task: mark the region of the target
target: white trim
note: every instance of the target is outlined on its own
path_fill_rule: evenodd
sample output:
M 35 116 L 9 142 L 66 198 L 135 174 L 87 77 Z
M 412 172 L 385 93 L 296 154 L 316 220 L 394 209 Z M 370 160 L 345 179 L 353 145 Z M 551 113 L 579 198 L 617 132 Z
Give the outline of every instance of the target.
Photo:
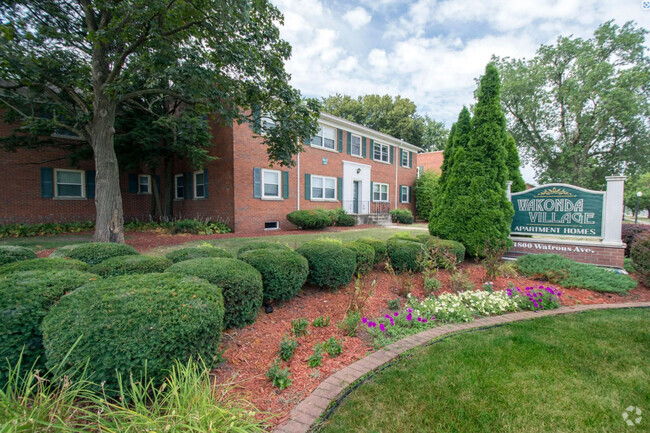
M 151 185 L 152 180 L 151 175 L 143 174 L 138 174 L 138 179 L 137 177 L 138 183 L 138 194 L 145 195 L 151 195 L 152 193 L 152 183 Z M 142 185 L 141 183 L 141 178 L 147 178 L 147 191 L 144 192 L 140 190 Z
M 359 157 L 363 158 L 363 139 L 361 135 L 355 134 L 350 133 L 350 155 L 352 156 Z M 354 154 L 352 148 L 353 150 L 352 139 L 356 136 L 359 140 L 359 152 L 358 154 Z
M 385 203 L 389 203 L 390 201 L 390 185 L 387 183 L 372 182 L 373 188 L 371 192 L 372 202 Z M 379 199 L 379 200 L 375 199 L 374 192 L 374 190 L 376 186 L 386 186 L 386 200 Z M 381 198 L 382 193 L 380 189 L 379 193 Z
M 512 193 L 512 196 L 514 196 L 532 192 L 536 190 L 548 187 L 568 187 L 576 189 L 585 192 L 605 195 L 605 191 L 598 191 L 586 189 L 578 186 L 568 184 L 560 183 L 549 183 L 551 184 L 546 184 L 535 187 L 530 189 L 515 193 Z
M 85 170 L 63 169 L 56 169 L 55 167 L 54 172 L 53 186 L 54 192 L 54 198 L 61 199 L 86 199 Z M 58 194 L 58 183 L 57 178 L 59 172 L 73 172 L 81 174 L 81 196 L 66 196 Z M 78 185 L 76 184 L 66 184 L 69 185 Z
M 400 164 L 402 168 L 410 168 L 409 165 L 410 156 L 408 151 L 403 150 L 405 149 L 400 149 Z M 406 165 L 405 165 L 403 160 L 402 155 L 406 156 Z
M 177 200 L 182 200 L 185 198 L 186 192 L 186 186 L 184 180 L 184 174 L 175 174 L 174 177 L 174 199 Z M 183 197 L 179 197 L 178 194 L 178 178 L 183 178 Z
M 386 163 L 387 164 L 391 164 L 390 161 L 390 145 L 375 141 L 373 144 L 371 151 L 372 151 L 372 160 L 378 162 Z M 385 161 L 382 159 L 376 159 L 375 156 L 374 150 L 374 146 L 380 146 L 380 156 L 384 153 L 382 152 L 384 145 L 388 149 L 386 154 L 387 156 L 387 160 Z
M 265 221 L 265 226 L 264 230 L 266 231 L 273 230 L 280 230 L 279 221 Z M 267 228 L 266 225 L 268 223 L 275 223 L 276 225 L 276 226 L 271 228 Z
M 310 179 L 310 201 L 330 201 L 334 202 L 338 201 L 337 197 L 338 185 L 338 181 L 337 177 L 317 175 L 311 174 Z M 323 179 L 323 184 L 322 188 L 323 192 L 323 198 L 314 198 L 314 182 L 315 178 L 319 178 Z M 325 197 L 325 189 L 326 191 L 325 182 L 326 179 L 330 179 L 334 181 L 334 198 L 329 198 Z
M 405 204 L 409 204 L 410 202 L 410 188 L 409 186 L 401 185 L 400 188 L 400 203 Z M 404 189 L 406 189 L 406 195 L 407 199 L 405 200 L 403 200 Z
M 193 199 L 202 199 L 206 198 L 205 193 L 205 170 L 199 170 L 193 172 Z M 202 196 L 198 196 L 197 193 L 197 187 L 196 176 L 199 174 L 204 174 L 204 180 L 202 185 L 204 186 L 204 191 Z
M 310 142 L 310 146 L 316 148 L 323 150 L 339 153 L 337 147 L 337 128 L 333 126 L 328 125 L 324 125 L 319 123 L 319 129 L 318 133 L 311 137 Z M 333 144 L 333 148 L 331 148 L 324 146 L 325 141 L 324 132 L 324 127 L 330 128 L 334 131 Z M 322 145 L 313 144 L 313 137 L 317 137 L 316 136 L 320 137 Z
M 281 171 L 276 170 L 262 169 L 261 172 L 261 198 L 269 200 L 269 199 L 274 200 L 282 200 L 282 175 Z M 277 182 L 278 190 L 278 195 L 269 195 L 265 194 L 265 187 L 264 189 L 265 181 L 265 173 L 273 173 L 277 174 L 278 178 L 278 184 Z M 270 181 L 269 184 L 273 184 Z

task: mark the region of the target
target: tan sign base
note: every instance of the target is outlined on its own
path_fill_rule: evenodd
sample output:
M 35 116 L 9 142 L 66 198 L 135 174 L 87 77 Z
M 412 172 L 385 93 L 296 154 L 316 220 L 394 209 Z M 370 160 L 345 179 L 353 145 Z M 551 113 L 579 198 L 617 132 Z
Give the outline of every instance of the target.
M 625 244 L 606 244 L 599 242 L 591 242 L 553 239 L 531 238 L 518 237 L 512 236 L 511 239 L 515 245 L 504 256 L 514 258 L 522 255 L 533 254 L 558 254 L 573 260 L 580 262 L 593 264 L 601 266 L 613 267 L 622 269 L 624 265 L 624 258 Z

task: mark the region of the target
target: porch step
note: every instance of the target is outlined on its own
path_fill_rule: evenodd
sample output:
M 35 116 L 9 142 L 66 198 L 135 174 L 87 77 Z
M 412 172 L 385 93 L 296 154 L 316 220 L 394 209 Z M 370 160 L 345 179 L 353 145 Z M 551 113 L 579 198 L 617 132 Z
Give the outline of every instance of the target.
M 386 226 L 391 225 L 392 221 L 391 220 L 391 216 L 388 214 L 370 214 L 372 215 L 368 215 L 368 224 L 378 225 L 382 226 Z

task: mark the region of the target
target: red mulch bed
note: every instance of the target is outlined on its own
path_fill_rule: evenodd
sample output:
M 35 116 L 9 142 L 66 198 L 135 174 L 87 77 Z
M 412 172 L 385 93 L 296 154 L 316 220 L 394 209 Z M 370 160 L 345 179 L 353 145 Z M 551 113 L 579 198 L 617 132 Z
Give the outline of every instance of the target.
M 364 330 L 356 337 L 346 337 L 336 325 L 344 316 L 354 286 L 354 281 L 344 289 L 337 291 L 321 290 L 314 287 L 308 287 L 292 300 L 276 307 L 274 313 L 266 314 L 262 309 L 255 323 L 242 329 L 224 331 L 224 363 L 215 372 L 218 383 L 233 382 L 237 394 L 253 404 L 264 413 L 259 416 L 265 418 L 270 414 L 277 415 L 270 420 L 275 425 L 287 419 L 290 409 L 307 396 L 332 373 L 363 357 L 372 350 Z M 332 323 L 324 328 L 309 327 L 310 335 L 297 338 L 299 345 L 291 361 L 284 364 L 290 368 L 292 385 L 283 391 L 274 388 L 266 378 L 265 373 L 272 361 L 277 357 L 279 344 L 282 336 L 291 332 L 291 319 L 306 318 L 311 322 L 320 315 L 329 315 Z M 650 301 L 650 289 L 641 285 L 626 295 L 601 293 L 577 289 L 562 289 L 564 305 Z M 364 313 L 368 317 L 383 316 L 387 310 L 387 301 L 397 297 L 394 281 L 386 273 L 375 271 L 363 278 L 363 284 L 369 284 L 373 279 L 377 281 L 374 291 L 367 304 Z M 316 369 L 309 368 L 306 361 L 313 352 L 313 346 L 333 336 L 343 340 L 344 353 L 334 359 L 323 353 L 323 365 Z M 479 288 L 485 277 L 484 269 L 478 264 L 467 262 L 460 266 L 461 270 L 469 272 L 470 280 Z M 499 278 L 494 283 L 495 289 L 502 290 L 511 282 L 521 287 L 536 286 L 545 283 L 523 278 Z M 436 276 L 444 287 L 435 294 L 447 291 L 449 276 L 448 271 L 440 271 Z M 415 288 L 412 293 L 417 296 L 422 296 L 422 275 L 414 275 L 413 280 Z

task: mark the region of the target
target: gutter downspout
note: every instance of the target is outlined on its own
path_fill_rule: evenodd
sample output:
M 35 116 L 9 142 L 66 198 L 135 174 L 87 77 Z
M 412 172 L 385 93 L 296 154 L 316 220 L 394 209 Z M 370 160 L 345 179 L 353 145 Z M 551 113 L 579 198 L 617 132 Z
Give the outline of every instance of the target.
M 296 210 L 300 210 L 300 190 L 301 192 L 300 185 L 300 152 L 298 152 L 297 157 L 297 206 Z
M 398 191 L 400 189 L 398 183 L 398 167 L 401 163 L 401 153 L 402 149 L 400 145 L 398 154 L 394 156 L 395 166 L 395 207 L 393 208 L 397 209 L 398 205 L 398 194 L 401 195 L 401 191 L 402 190 Z M 403 143 L 402 139 L 399 143 Z

